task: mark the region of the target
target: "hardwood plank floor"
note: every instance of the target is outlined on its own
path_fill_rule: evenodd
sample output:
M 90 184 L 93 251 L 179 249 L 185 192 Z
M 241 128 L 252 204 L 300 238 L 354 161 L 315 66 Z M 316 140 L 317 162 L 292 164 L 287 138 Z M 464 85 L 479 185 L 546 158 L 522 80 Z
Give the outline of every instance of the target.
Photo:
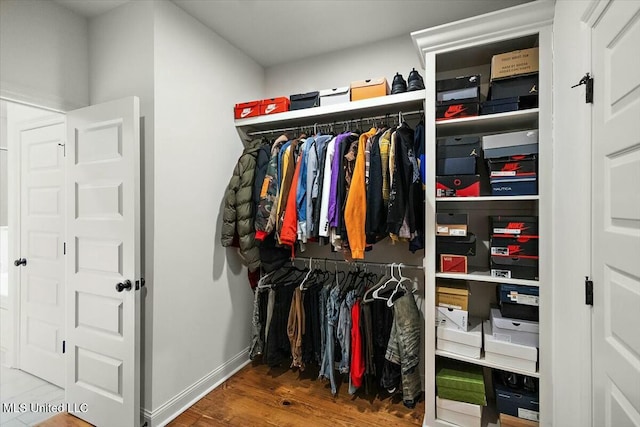
M 317 380 L 317 368 L 311 367 L 302 372 L 281 368 L 271 368 L 262 364 L 250 364 L 220 386 L 211 392 L 170 423 L 169 427 L 236 426 L 275 426 L 280 427 L 307 426 L 319 427 L 358 426 L 395 426 L 400 427 L 421 426 L 424 412 L 424 400 L 420 401 L 414 409 L 406 408 L 402 403 L 401 394 L 382 400 L 374 396 L 366 396 L 361 390 L 352 397 L 348 392 L 348 382 L 342 383 L 342 376 L 338 375 L 338 393 L 334 398 L 331 394 L 328 382 Z M 85 427 L 89 425 L 68 414 L 62 414 L 38 425 L 40 427 Z

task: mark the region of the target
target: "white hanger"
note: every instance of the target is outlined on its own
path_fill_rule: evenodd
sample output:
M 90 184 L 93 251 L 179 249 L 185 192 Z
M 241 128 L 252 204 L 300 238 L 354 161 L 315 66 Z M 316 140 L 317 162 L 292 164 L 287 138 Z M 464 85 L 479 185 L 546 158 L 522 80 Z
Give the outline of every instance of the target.
M 403 264 L 402 263 L 397 266 L 400 277 L 396 286 L 394 290 L 387 300 L 387 306 L 392 308 L 393 304 L 393 298 L 397 292 L 401 289 L 405 292 L 409 292 L 408 291 L 406 287 L 403 283 L 408 280 L 410 280 L 411 279 L 402 275 L 401 266 L 403 266 Z M 413 288 L 411 292 L 414 292 Z
M 299 288 L 301 291 L 304 290 L 304 285 L 313 271 L 312 268 L 312 257 L 310 257 L 309 260 L 309 270 L 304 278 L 300 284 Z
M 380 298 L 379 294 L 382 289 L 385 289 L 388 284 L 394 282 L 398 282 L 399 279 L 395 277 L 394 272 L 394 268 L 399 264 L 393 263 L 392 263 L 390 267 L 391 271 L 391 278 L 386 281 L 383 285 L 379 287 L 374 290 L 372 295 L 373 299 L 376 299 L 387 300 L 387 298 L 381 297 Z

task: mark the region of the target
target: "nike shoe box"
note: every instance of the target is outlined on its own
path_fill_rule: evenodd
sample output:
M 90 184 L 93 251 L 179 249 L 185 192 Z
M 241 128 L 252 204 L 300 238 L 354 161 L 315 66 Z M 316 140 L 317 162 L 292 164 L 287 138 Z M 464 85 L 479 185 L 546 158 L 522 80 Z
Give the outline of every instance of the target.
M 469 290 L 467 286 L 455 284 L 450 284 L 440 280 L 436 286 L 436 306 L 456 309 L 466 311 L 468 310 L 468 304 Z
M 539 404 L 538 383 L 537 379 L 517 374 L 494 371 L 493 378 L 494 388 L 498 412 L 520 418 L 535 422 L 539 422 Z M 509 382 L 508 379 L 512 379 L 515 383 Z M 530 387 L 525 387 L 526 383 Z
M 319 91 L 320 101 L 320 106 L 332 105 L 350 102 L 350 89 L 349 85 L 344 87 L 341 87 L 323 90 Z
M 510 236 L 506 237 L 492 236 L 490 239 L 490 251 L 491 255 L 508 256 L 539 256 L 539 237 L 523 236 Z
M 320 105 L 319 97 L 319 93 L 320 92 L 316 91 L 306 93 L 290 95 L 290 110 L 297 110 L 316 107 Z
M 436 151 L 436 155 L 437 159 L 467 157 L 471 156 L 475 157 L 479 157 L 481 152 L 481 142 L 479 137 L 475 136 L 464 136 L 462 137 L 457 137 L 441 138 L 437 140 Z
M 468 321 L 469 317 L 468 315 L 468 311 L 464 310 L 460 310 L 452 308 L 436 306 L 436 326 L 445 326 L 461 330 L 467 333 L 469 326 Z
M 452 119 L 476 116 L 479 116 L 480 106 L 479 102 L 467 102 L 465 103 L 461 103 L 446 105 L 442 105 L 436 106 L 436 121 L 448 120 Z
M 389 85 L 385 77 L 380 78 L 361 80 L 352 82 L 350 86 L 351 90 L 351 101 L 366 99 L 388 95 L 390 91 Z
M 529 95 L 527 96 L 522 96 L 505 98 L 488 100 L 481 103 L 481 108 L 480 115 L 494 114 L 527 109 L 538 107 L 538 96 Z
M 260 115 L 260 110 L 261 100 L 253 101 L 243 103 L 239 103 L 235 104 L 234 111 L 234 119 L 241 119 L 253 117 Z
M 503 317 L 498 308 L 492 308 L 490 316 L 493 329 L 493 337 L 498 340 L 516 344 L 539 347 L 539 326 L 538 322 L 507 318 Z
M 482 427 L 482 420 L 483 406 L 481 405 L 446 399 L 436 396 L 436 418 L 461 427 Z
M 436 213 L 436 236 L 455 236 L 459 237 L 468 235 L 467 234 L 468 214 L 464 213 Z
M 440 260 L 440 272 L 445 273 L 467 273 L 467 268 L 468 264 L 467 260 L 467 256 L 462 255 L 448 254 L 440 254 L 439 258 Z
M 481 75 L 470 75 L 436 81 L 436 106 L 451 105 L 465 103 L 480 103 L 480 87 Z
M 522 320 L 539 321 L 539 287 L 505 284 L 500 284 L 497 288 L 497 297 L 500 307 L 500 311 L 503 317 Z
M 532 154 L 530 155 L 519 155 L 497 158 L 489 158 L 487 161 L 490 173 L 490 178 L 509 177 L 520 177 L 527 176 L 535 178 L 537 173 L 537 154 Z
M 437 360 L 436 373 L 436 378 L 437 394 L 440 398 L 462 402 L 466 402 L 482 406 L 487 406 L 484 376 L 482 367 L 446 359 Z
M 436 254 L 438 257 L 442 254 L 449 254 L 469 256 L 476 256 L 476 236 L 468 231 L 467 236 L 436 236 Z
M 532 280 L 538 280 L 539 276 L 538 271 L 538 257 L 531 257 L 521 256 L 517 257 L 507 256 L 491 256 L 491 276 L 498 278 L 514 278 Z
M 495 55 L 492 57 L 491 66 L 491 81 L 517 76 L 538 73 L 539 69 L 539 47 L 512 51 Z
M 538 195 L 537 177 L 535 174 L 532 176 L 514 176 L 508 177 L 490 178 L 491 192 L 492 196 L 513 196 Z
M 526 96 L 538 96 L 539 92 L 538 81 L 538 73 L 521 76 L 490 81 L 489 99 L 493 100 L 507 98 Z
M 279 98 L 266 99 L 262 100 L 260 106 L 260 115 L 266 115 L 289 111 L 290 105 L 290 100 L 285 97 L 277 97 Z
M 478 318 L 469 318 L 468 330 L 464 331 L 456 327 L 445 324 L 437 327 L 436 336 L 437 334 L 437 349 L 476 359 L 480 359 L 482 346 L 482 321 Z
M 513 146 L 503 147 L 483 150 L 483 155 L 485 159 L 498 158 L 527 155 L 538 154 L 538 144 L 536 143 L 534 144 L 519 145 Z
M 490 219 L 491 229 L 489 234 L 493 237 L 506 237 L 529 236 L 538 237 L 538 217 L 534 216 L 491 216 Z
M 483 148 L 485 158 L 488 158 L 486 150 L 490 150 L 499 148 L 538 144 L 538 130 L 527 130 L 521 131 L 489 135 L 482 136 L 482 150 Z M 526 154 L 524 153 L 515 153 L 518 154 Z
M 476 175 L 477 171 L 477 158 L 474 156 L 468 156 L 466 157 L 460 157 L 438 158 L 436 166 L 436 174 L 440 176 L 461 175 Z
M 444 175 L 442 176 L 436 176 L 436 197 L 480 197 L 480 175 Z
M 535 346 L 521 345 L 497 339 L 493 336 L 493 329 L 490 321 L 486 320 L 483 324 L 485 359 L 488 363 L 498 364 L 508 369 L 516 369 L 532 373 L 536 373 L 538 357 L 538 350 Z

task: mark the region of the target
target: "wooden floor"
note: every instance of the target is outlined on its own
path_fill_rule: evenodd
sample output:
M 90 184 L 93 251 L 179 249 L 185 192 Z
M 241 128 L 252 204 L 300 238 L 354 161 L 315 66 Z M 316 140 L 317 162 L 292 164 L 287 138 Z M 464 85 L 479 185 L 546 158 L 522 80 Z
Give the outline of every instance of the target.
M 401 396 L 396 396 L 382 400 L 358 393 L 354 396 L 348 395 L 348 383 L 339 384 L 337 396 L 332 397 L 328 383 L 317 379 L 317 369 L 310 368 L 302 373 L 288 369 L 277 368 L 273 369 L 261 364 L 247 366 L 219 387 L 207 395 L 170 423 L 170 427 L 230 426 L 289 426 L 330 427 L 345 426 L 421 426 L 424 410 L 424 400 L 420 401 L 415 409 L 408 409 L 402 403 Z M 66 414 L 62 414 L 38 425 L 40 427 L 85 427 L 90 425 Z

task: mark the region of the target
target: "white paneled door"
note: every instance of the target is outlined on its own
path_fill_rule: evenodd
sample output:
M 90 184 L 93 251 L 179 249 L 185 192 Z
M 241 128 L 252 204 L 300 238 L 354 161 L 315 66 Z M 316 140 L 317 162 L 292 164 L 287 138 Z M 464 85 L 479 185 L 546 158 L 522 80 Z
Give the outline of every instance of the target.
M 49 120 L 32 122 L 19 125 L 17 134 L 20 150 L 20 166 L 21 258 L 15 261 L 20 275 L 20 337 L 19 368 L 59 386 L 64 386 L 64 369 L 63 348 L 65 315 L 64 296 L 64 228 L 65 216 L 64 193 L 64 148 L 65 128 L 64 117 Z
M 67 289 L 66 293 L 67 313 L 66 397 L 68 402 L 78 405 L 86 404 L 87 412 L 74 414 L 93 424 L 100 426 L 138 426 L 140 422 L 140 296 L 140 209 L 140 159 L 139 102 L 137 98 L 131 97 L 73 111 L 67 117 L 66 187 L 67 191 Z
M 640 1 L 619 1 L 601 2 L 602 11 L 592 28 L 592 56 L 594 83 L 594 101 L 592 125 L 593 167 L 593 269 L 594 291 L 593 324 L 593 426 L 622 427 L 640 427 Z

